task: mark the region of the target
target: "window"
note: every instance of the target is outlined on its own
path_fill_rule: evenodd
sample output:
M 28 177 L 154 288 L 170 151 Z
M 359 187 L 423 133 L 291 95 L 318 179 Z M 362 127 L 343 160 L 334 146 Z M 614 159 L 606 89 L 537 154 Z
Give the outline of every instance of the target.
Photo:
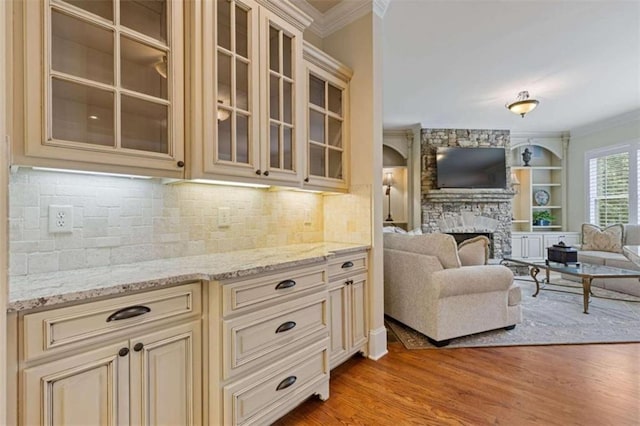
M 588 202 L 589 222 L 601 226 L 606 226 L 617 223 L 637 223 L 639 214 L 638 209 L 638 188 L 640 152 L 639 143 L 613 147 L 603 150 L 596 150 L 587 152 L 586 159 L 586 165 L 588 177 Z

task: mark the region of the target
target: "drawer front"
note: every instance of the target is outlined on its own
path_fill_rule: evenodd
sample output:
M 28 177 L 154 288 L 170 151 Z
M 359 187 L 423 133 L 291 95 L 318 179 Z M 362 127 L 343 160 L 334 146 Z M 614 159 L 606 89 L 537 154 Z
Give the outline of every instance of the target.
M 328 357 L 326 347 L 326 339 L 320 344 L 315 344 L 289 358 L 286 365 L 273 372 L 260 376 L 253 376 L 225 387 L 224 392 L 225 424 L 252 424 L 263 423 L 268 419 L 273 419 L 285 413 L 279 413 L 281 407 L 286 406 L 291 399 L 304 399 L 317 391 L 317 385 L 329 380 Z
M 53 351 L 84 343 L 88 339 L 104 336 L 130 327 L 159 322 L 165 320 L 198 315 L 201 313 L 201 283 L 193 283 L 179 286 L 100 301 L 24 315 L 24 357 L 28 360 Z
M 321 265 L 275 274 L 234 282 L 223 282 L 223 315 L 228 315 L 244 308 L 266 306 L 270 302 L 277 303 L 303 291 L 314 289 L 320 289 L 327 284 L 326 266 L 323 261 Z
M 336 277 L 343 275 L 357 273 L 367 270 L 367 252 L 351 253 L 347 255 L 338 256 L 329 260 L 329 275 L 331 281 Z
M 265 364 L 279 359 L 289 354 L 292 348 L 295 349 L 297 343 L 310 340 L 315 336 L 322 338 L 328 334 L 327 309 L 327 293 L 323 292 L 263 310 L 231 320 L 225 320 L 223 333 L 224 361 L 224 377 L 228 378 L 259 364 Z

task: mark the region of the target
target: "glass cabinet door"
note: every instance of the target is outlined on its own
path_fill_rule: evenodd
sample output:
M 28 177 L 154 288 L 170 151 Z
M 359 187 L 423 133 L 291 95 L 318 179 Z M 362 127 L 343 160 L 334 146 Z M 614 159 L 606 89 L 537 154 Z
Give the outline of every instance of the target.
M 172 67 L 175 41 L 170 37 L 171 17 L 170 3 L 165 0 L 68 0 L 50 2 L 46 14 L 50 30 L 48 62 L 47 89 L 49 102 L 48 117 L 49 124 L 47 142 L 56 145 L 88 145 L 114 151 L 144 152 L 151 155 L 170 156 L 175 154 L 172 133 L 172 109 L 182 107 L 174 104 Z
M 345 87 L 311 72 L 308 75 L 308 172 L 310 176 L 340 180 L 344 180 L 344 122 L 345 118 L 344 111 L 344 95 Z
M 294 130 L 294 104 L 295 64 L 293 59 L 295 55 L 294 36 L 270 21 L 268 35 L 268 83 L 267 87 L 268 99 L 267 105 L 268 109 L 269 130 L 268 135 L 268 170 L 292 171 L 296 169 L 295 160 L 296 152 Z
M 215 117 L 210 117 L 217 123 L 216 144 L 214 163 L 226 163 L 252 165 L 255 157 L 253 141 L 254 111 L 254 97 L 252 76 L 257 65 L 254 59 L 254 33 L 253 29 L 256 11 L 248 2 L 229 0 L 218 0 L 216 4 L 216 67 L 216 100 Z

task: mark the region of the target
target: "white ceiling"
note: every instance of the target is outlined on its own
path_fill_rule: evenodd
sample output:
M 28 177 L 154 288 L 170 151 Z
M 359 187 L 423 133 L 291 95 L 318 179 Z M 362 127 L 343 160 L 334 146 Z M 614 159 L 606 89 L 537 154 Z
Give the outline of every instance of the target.
M 323 13 L 325 13 L 333 7 L 337 5 L 337 4 L 341 2 L 341 0 L 307 0 L 307 2 L 317 9 L 319 11 Z
M 422 127 L 441 128 L 479 128 L 510 129 L 514 131 L 565 131 L 635 110 L 640 114 L 640 0 L 569 1 L 565 0 L 545 1 L 462 1 L 392 0 L 384 17 L 383 68 L 384 88 L 384 127 L 389 129 L 406 127 L 420 123 Z M 504 106 L 523 90 L 528 90 L 532 98 L 540 100 L 538 108 L 523 118 L 508 111 Z

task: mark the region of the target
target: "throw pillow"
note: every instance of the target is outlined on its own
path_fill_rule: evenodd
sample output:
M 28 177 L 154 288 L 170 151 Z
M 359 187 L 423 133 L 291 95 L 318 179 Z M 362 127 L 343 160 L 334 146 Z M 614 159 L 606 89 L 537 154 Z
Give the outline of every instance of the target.
M 484 236 L 479 236 L 462 241 L 458 246 L 458 253 L 462 267 L 463 266 L 482 265 L 487 264 L 489 253 L 489 246 L 490 242 L 488 238 Z
M 582 250 L 599 251 L 622 253 L 623 225 L 621 224 L 617 224 L 609 226 L 603 229 L 595 225 L 589 224 L 582 224 Z

